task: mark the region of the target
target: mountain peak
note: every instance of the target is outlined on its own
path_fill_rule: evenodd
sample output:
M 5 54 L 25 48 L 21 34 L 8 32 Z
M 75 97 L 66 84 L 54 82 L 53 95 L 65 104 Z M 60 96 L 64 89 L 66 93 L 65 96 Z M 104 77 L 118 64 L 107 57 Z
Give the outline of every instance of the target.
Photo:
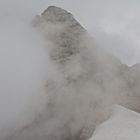
M 48 22 L 54 22 L 52 23 L 61 22 L 73 21 L 74 19 L 74 18 L 71 13 L 70 13 L 63 9 L 55 6 L 49 6 L 42 14 L 43 18 L 44 16 L 45 18 Z

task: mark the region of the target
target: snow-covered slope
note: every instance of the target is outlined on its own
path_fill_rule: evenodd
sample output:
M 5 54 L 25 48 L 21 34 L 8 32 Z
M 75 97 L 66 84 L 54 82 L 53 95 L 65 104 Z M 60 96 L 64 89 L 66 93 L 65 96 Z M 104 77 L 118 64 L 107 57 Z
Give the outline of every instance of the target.
M 140 138 L 140 114 L 133 111 L 125 108 L 121 106 L 115 105 L 112 109 L 113 111 L 111 117 L 105 122 L 98 126 L 93 134 L 93 136 L 88 140 L 139 140 Z

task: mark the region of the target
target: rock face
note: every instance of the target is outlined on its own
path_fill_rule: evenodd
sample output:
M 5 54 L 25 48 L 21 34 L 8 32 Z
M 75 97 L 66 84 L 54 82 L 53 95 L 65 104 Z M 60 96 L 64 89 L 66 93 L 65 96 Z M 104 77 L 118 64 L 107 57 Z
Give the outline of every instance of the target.
M 139 93 L 140 89 L 140 86 L 139 88 L 140 82 L 140 64 L 136 64 L 134 65 L 127 70 L 123 76 L 124 76 L 124 78 L 127 82 L 131 91 L 132 91 L 131 96 L 135 96 L 134 95 L 138 97 L 140 96 L 140 91 Z
M 50 51 L 50 57 L 57 66 L 62 68 L 63 70 L 68 66 L 76 63 L 80 68 L 81 65 L 82 69 L 91 69 L 97 72 L 102 71 L 99 73 L 105 72 L 111 74 L 110 71 L 112 71 L 117 74 L 121 73 L 121 69 L 124 69 L 128 67 L 124 65 L 123 65 L 114 57 L 109 54 L 107 54 L 100 49 L 94 44 L 93 40 L 87 32 L 75 19 L 72 15 L 72 14 L 60 8 L 54 6 L 50 6 L 39 16 L 37 16 L 36 21 L 35 19 L 34 24 L 43 35 L 46 40 L 46 41 L 50 43 L 49 47 Z M 88 68 L 90 67 L 95 67 L 93 68 Z M 73 70 L 75 66 L 75 65 L 74 65 Z
M 65 60 L 69 59 L 70 56 L 78 52 L 78 47 L 81 39 L 81 35 L 85 33 L 86 31 L 73 17 L 71 14 L 64 10 L 60 8 L 52 6 L 51 6 L 40 15 L 42 16 L 37 17 L 35 23 L 40 29 L 42 33 L 47 37 L 45 38 L 54 44 L 54 47 L 57 43 L 57 48 L 55 47 L 51 54 L 51 59 L 58 61 L 61 63 L 65 62 Z
M 24 127 L 11 136 L 10 136 L 8 140 L 64 140 L 68 139 L 70 140 L 85 139 L 89 137 L 92 133 L 97 125 L 103 121 L 109 116 L 109 112 L 108 107 L 114 104 L 121 104 L 132 109 L 139 110 L 138 98 L 132 98 L 129 96 L 131 92 L 129 85 L 124 75 L 125 71 L 129 69 L 126 65 L 121 64 L 118 60 L 109 54 L 106 53 L 96 46 L 93 40 L 87 32 L 74 18 L 70 13 L 60 8 L 53 6 L 46 9 L 40 16 L 37 16 L 33 23 L 36 28 L 43 36 L 46 41 L 46 45 L 49 49 L 50 62 L 51 62 L 49 73 L 49 79 L 47 79 L 46 94 L 47 99 L 46 104 L 44 111 L 37 115 L 35 120 L 32 121 L 29 125 Z

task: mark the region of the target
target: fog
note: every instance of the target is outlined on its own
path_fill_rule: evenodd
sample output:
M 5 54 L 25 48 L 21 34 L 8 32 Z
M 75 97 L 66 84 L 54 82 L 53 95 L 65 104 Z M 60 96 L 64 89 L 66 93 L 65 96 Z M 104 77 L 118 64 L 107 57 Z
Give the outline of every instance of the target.
M 121 62 L 130 65 L 137 63 L 140 59 L 139 36 L 139 20 L 138 16 L 139 10 L 139 1 L 114 1 L 108 0 L 104 1 L 99 0 L 77 1 L 42 1 L 37 0 L 23 1 L 15 0 L 11 1 L 5 0 L 0 0 L 0 32 L 1 30 L 0 39 L 0 88 L 0 132 L 1 138 L 10 133 L 10 134 L 17 129 L 16 127 L 22 126 L 34 119 L 35 114 L 40 114 L 44 124 L 44 117 L 48 111 L 42 111 L 50 98 L 57 106 L 53 111 L 52 116 L 56 116 L 60 119 L 54 118 L 50 121 L 50 116 L 48 116 L 47 120 L 49 128 L 47 135 L 52 136 L 52 133 L 57 129 L 62 126 L 70 120 L 69 131 L 73 131 L 67 136 L 71 135 L 75 136 L 75 132 L 79 131 L 85 122 L 85 117 L 87 117 L 89 113 L 89 121 L 87 127 L 91 122 L 96 120 L 99 114 L 105 112 L 93 112 L 88 112 L 90 100 L 89 98 L 99 98 L 95 102 L 105 99 L 110 102 L 106 105 L 113 104 L 112 95 L 115 99 L 113 91 L 115 87 L 115 93 L 122 91 L 122 85 L 124 84 L 126 90 L 128 88 L 123 81 L 118 78 L 113 84 L 109 83 L 103 82 L 105 87 L 112 86 L 112 88 L 107 90 L 111 96 L 103 95 L 101 93 L 102 89 L 91 80 L 94 76 L 86 84 L 84 90 L 79 87 L 85 83 L 85 80 L 73 86 L 73 82 L 67 85 L 66 78 L 70 81 L 77 80 L 77 77 L 80 77 L 85 74 L 91 75 L 91 70 L 92 73 L 106 68 L 105 75 L 114 75 L 107 79 L 110 80 L 116 76 L 115 70 L 120 68 L 118 60 L 113 61 L 114 65 L 109 59 L 104 57 L 95 63 L 104 64 L 104 62 L 108 62 L 110 64 L 97 67 L 97 69 L 89 68 L 89 65 L 96 66 L 90 61 L 97 57 L 98 51 L 96 53 L 90 54 L 88 50 L 79 56 L 73 61 L 64 67 L 60 65 L 57 70 L 57 65 L 50 60 L 49 55 L 52 48 L 55 47 L 51 40 L 44 38 L 44 33 L 37 30 L 32 26 L 32 22 L 35 16 L 41 13 L 50 5 L 57 5 L 71 12 L 74 16 L 92 36 L 94 41 L 90 43 L 90 37 L 84 36 L 80 40 L 84 44 L 78 46 L 98 46 L 106 50 L 117 57 Z M 43 131 L 45 126 L 39 121 L 39 127 L 30 134 L 36 135 L 34 134 L 40 130 Z M 64 27 L 59 26 L 54 28 L 50 26 L 49 36 L 52 31 L 60 30 Z M 62 131 L 55 135 L 63 135 L 65 127 L 62 127 Z M 81 57 L 90 55 L 83 61 Z M 103 104 L 98 109 L 100 110 L 107 103 Z M 97 83 L 100 82 L 100 78 L 97 78 Z M 25 129 L 25 135 L 29 138 Z M 14 139 L 22 139 L 21 136 Z M 99 55 L 103 55 L 100 51 L 99 49 Z M 87 88 L 88 90 L 86 97 L 85 95 Z M 93 88 L 95 94 L 92 96 Z M 101 94 L 101 96 L 96 96 L 96 94 Z M 28 129 L 32 131 L 32 126 Z M 79 95 L 74 95 L 78 93 L 82 93 Z M 61 109 L 62 104 L 65 107 Z M 70 119 L 73 118 L 74 113 L 74 121 Z M 65 91 L 68 96 L 64 95 Z M 74 105 L 70 105 L 72 101 Z M 83 69 L 84 66 L 88 69 Z M 92 119 L 93 114 L 97 114 L 93 117 Z M 47 37 L 48 35 L 48 28 L 47 30 Z M 78 108 L 73 110 L 72 108 Z M 84 108 L 81 111 L 80 108 Z M 71 69 L 72 67 L 76 69 Z M 58 91 L 57 96 L 56 91 Z
M 107 1 L 99 0 L 85 0 L 81 2 L 80 0 L 74 1 L 46 0 L 40 0 L 42 1 L 36 0 L 25 1 L 19 0 L 15 0 L 11 1 L 5 0 L 1 0 L 0 3 L 0 7 L 1 11 L 0 13 L 1 21 L 3 21 L 7 22 L 13 19 L 17 21 L 24 22 L 25 24 L 29 24 L 29 23 L 33 18 L 36 14 L 40 14 L 44 8 L 45 9 L 50 5 L 54 5 L 62 7 L 73 13 L 77 20 L 96 38 L 96 32 L 97 33 L 101 35 L 103 40 L 104 42 L 102 46 L 103 47 L 114 53 L 117 57 L 121 59 L 121 61 L 130 65 L 134 64 L 138 62 L 139 62 L 139 32 L 140 34 L 139 27 L 139 22 L 140 22 L 138 17 L 139 11 L 139 1 L 137 0 L 122 0 L 124 1 L 118 0 L 119 1 L 113 0 L 105 0 Z M 113 36 L 113 39 L 108 39 L 106 36 L 108 34 L 109 38 Z M 117 44 L 119 45 L 115 45 L 109 44 L 109 42 L 113 42 L 113 44 Z M 98 41 L 100 37 L 97 37 Z M 6 21 L 7 18 L 8 21 Z

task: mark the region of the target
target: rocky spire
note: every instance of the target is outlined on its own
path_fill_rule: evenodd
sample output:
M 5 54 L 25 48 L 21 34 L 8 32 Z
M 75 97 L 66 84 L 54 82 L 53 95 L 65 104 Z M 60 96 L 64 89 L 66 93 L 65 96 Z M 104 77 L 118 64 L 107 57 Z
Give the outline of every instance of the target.
M 64 23 L 71 27 L 75 28 L 76 27 L 82 30 L 84 30 L 84 29 L 75 19 L 72 14 L 65 10 L 61 8 L 54 6 L 49 6 L 41 15 L 41 17 L 45 19 L 47 23 L 48 22 L 55 24 L 63 23 L 64 25 Z

